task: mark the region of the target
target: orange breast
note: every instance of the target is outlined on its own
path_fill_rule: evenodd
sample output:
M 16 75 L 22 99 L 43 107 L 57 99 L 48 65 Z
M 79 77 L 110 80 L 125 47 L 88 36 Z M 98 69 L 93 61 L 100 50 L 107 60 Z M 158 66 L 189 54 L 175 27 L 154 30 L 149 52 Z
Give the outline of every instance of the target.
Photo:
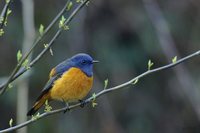
M 92 87 L 93 81 L 93 77 L 87 77 L 80 69 L 76 68 L 73 67 L 63 74 L 62 77 L 55 81 L 53 86 L 51 90 L 50 91 L 50 95 L 51 99 L 59 100 L 68 102 L 72 101 L 79 100 L 83 99 L 89 92 Z

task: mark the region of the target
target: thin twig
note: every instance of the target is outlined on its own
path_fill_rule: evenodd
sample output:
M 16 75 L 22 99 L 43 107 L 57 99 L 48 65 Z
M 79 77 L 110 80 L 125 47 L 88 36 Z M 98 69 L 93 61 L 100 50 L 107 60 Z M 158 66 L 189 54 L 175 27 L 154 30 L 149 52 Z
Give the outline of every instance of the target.
M 156 0 L 143 0 L 144 6 L 146 10 L 147 15 L 149 18 L 155 30 L 155 33 L 161 47 L 161 50 L 163 50 L 163 52 L 168 61 L 175 55 L 179 57 L 181 57 L 178 55 L 180 55 L 175 43 L 173 37 L 170 32 L 170 27 L 167 21 L 167 20 L 163 14 L 163 12 L 158 3 Z M 200 120 L 200 92 L 198 84 L 196 83 L 195 82 L 187 68 L 183 65 L 180 66 L 173 69 L 174 72 L 181 89 L 181 92 L 188 98 L 184 98 L 183 100 L 187 99 L 190 103 L 196 114 L 198 119 Z
M 6 83 L 2 84 L 0 87 L 0 95 L 3 94 L 8 86 L 8 84 L 14 80 L 18 71 L 19 71 L 24 61 L 27 59 L 34 49 L 39 43 L 43 38 L 50 30 L 53 26 L 58 20 L 61 16 L 63 14 L 64 14 L 68 5 L 70 0 L 68 0 L 62 9 L 59 13 L 48 26 L 43 33 L 43 34 L 38 36 L 36 40 L 33 44 L 33 45 L 28 52 L 27 52 L 14 69 L 8 79 Z
M 92 96 L 85 100 L 85 104 L 87 104 L 94 101 L 94 100 L 102 95 L 106 94 L 107 93 L 121 89 L 127 87 L 131 85 L 134 85 L 135 81 L 140 79 L 150 74 L 161 71 L 174 67 L 179 64 L 184 62 L 196 56 L 200 55 L 200 50 L 183 58 L 177 61 L 161 67 L 156 68 L 151 70 L 147 70 L 147 71 L 134 78 L 130 80 L 129 81 L 117 86 L 111 88 L 105 89 L 104 89 L 96 94 L 94 98 L 94 96 Z M 0 133 L 3 133 L 13 131 L 21 128 L 35 122 L 40 119 L 47 117 L 47 116 L 55 114 L 60 113 L 67 110 L 68 111 L 78 107 L 82 104 L 81 103 L 77 103 L 77 104 L 72 105 L 68 107 L 66 107 L 59 109 L 48 112 L 46 112 L 40 115 L 34 119 L 31 119 L 25 122 L 15 126 L 5 129 L 0 131 Z
M 11 0 L 7 2 L 6 2 L 0 16 L 0 19 L 2 19 L 0 23 L 0 29 L 2 29 L 5 24 L 7 14 L 10 4 Z
M 1 91 L 0 89 L 0 95 L 4 93 L 9 83 L 16 79 L 17 78 L 29 69 L 27 69 L 24 67 L 20 68 L 23 63 L 28 57 L 33 50 L 35 45 L 39 44 L 38 43 L 41 40 L 42 36 L 38 38 L 39 40 L 39 41 L 35 41 L 38 42 L 34 44 L 34 45 L 31 49 L 17 65 L 11 74 L 6 83 L 2 84 L 0 87 Z M 34 59 L 33 60 L 30 64 L 29 66 L 30 68 L 36 63 L 38 62 L 36 61 L 40 61 L 39 60 L 48 50 L 53 44 L 54 42 L 61 33 L 62 33 L 63 29 L 64 28 L 59 28 L 59 29 L 51 40 L 48 44 L 48 46 Z M 90 0 L 86 0 L 82 2 L 71 14 L 65 22 L 64 25 L 68 25 L 78 12 L 85 4 L 86 6 L 86 3 Z M 70 1 L 66 2 L 69 3 L 69 2 Z M 68 5 L 67 3 L 66 5 Z M 21 68 L 21 70 L 19 69 Z M 65 9 L 66 11 L 66 8 Z

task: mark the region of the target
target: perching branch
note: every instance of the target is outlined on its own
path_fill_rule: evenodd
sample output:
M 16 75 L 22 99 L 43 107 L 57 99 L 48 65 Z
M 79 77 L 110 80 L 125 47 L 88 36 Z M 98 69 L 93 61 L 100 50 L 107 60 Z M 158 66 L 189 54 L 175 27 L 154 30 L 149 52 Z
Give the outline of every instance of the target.
M 112 93 L 110 92 L 115 91 L 123 88 L 126 87 L 136 84 L 136 83 L 139 79 L 143 78 L 148 75 L 153 73 L 161 71 L 174 67 L 179 64 L 184 62 L 196 56 L 200 55 L 200 50 L 198 50 L 198 51 L 183 58 L 177 61 L 173 60 L 173 62 L 167 65 L 153 69 L 148 70 L 145 72 L 134 78 L 130 80 L 129 81 L 117 86 L 111 88 L 105 89 L 104 89 L 96 94 L 90 97 L 84 101 L 84 104 L 87 104 L 95 101 L 96 99 L 97 98 L 107 93 Z M 78 103 L 73 105 L 59 109 L 48 112 L 43 113 L 40 115 L 25 122 L 15 126 L 2 130 L 0 130 L 0 133 L 3 133 L 13 131 L 19 129 L 32 123 L 37 121 L 38 120 L 54 114 L 60 113 L 67 110 L 67 111 L 70 110 L 74 109 L 82 105 L 80 104 L 82 103 Z
M 68 1 L 62 10 L 56 17 L 44 32 L 43 35 L 38 37 L 38 38 L 33 45 L 33 46 L 27 54 L 22 58 L 13 71 L 8 79 L 6 83 L 2 84 L 0 87 L 0 95 L 4 93 L 10 82 L 11 82 L 20 76 L 29 69 L 25 68 L 27 67 L 21 67 L 24 62 L 29 56 L 36 46 L 40 42 L 42 38 L 50 29 L 58 19 L 65 11 L 69 3 L 69 1 Z M 48 46 L 42 50 L 40 54 L 32 60 L 28 67 L 30 68 L 34 66 L 33 65 L 37 63 L 41 58 L 49 49 L 54 43 L 55 40 L 57 39 L 64 29 L 63 28 L 59 28 L 58 30 L 48 44 Z M 79 11 L 84 7 L 89 0 L 84 0 L 70 15 L 64 23 L 64 25 L 68 25 L 78 12 Z
M 144 4 L 144 6 L 146 10 L 147 15 L 149 18 L 151 22 L 153 27 L 154 27 L 155 33 L 161 47 L 161 49 L 163 52 L 168 61 L 170 61 L 172 56 L 175 55 L 179 57 L 179 52 L 177 48 L 174 40 L 170 32 L 170 27 L 166 19 L 163 14 L 163 12 L 159 6 L 158 2 L 155 0 L 142 0 Z M 182 65 L 178 67 L 177 66 L 174 70 L 173 68 L 174 73 L 177 78 L 177 82 L 178 82 L 181 88 L 181 90 L 187 98 L 191 104 L 191 105 L 194 110 L 196 114 L 198 119 L 200 120 L 200 96 L 200 92 L 199 87 L 195 81 L 192 77 L 190 73 L 187 68 L 183 65 Z

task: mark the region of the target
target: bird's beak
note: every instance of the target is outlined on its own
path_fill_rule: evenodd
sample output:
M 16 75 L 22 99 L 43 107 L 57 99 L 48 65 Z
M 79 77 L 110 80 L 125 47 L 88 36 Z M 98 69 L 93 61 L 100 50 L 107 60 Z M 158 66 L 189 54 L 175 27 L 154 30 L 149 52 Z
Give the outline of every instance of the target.
M 100 61 L 94 60 L 93 59 L 93 63 L 98 63 Z

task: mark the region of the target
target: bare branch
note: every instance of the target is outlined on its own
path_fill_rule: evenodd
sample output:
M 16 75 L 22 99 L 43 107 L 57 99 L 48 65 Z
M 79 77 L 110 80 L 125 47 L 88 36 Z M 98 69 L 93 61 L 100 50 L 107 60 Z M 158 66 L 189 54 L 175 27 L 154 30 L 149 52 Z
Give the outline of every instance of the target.
M 96 94 L 95 93 L 95 97 L 93 96 L 92 96 L 85 100 L 85 104 L 91 103 L 94 100 L 102 95 L 107 94 L 105 93 L 110 93 L 110 92 L 118 90 L 123 88 L 126 87 L 133 85 L 137 82 L 134 81 L 138 81 L 138 79 L 144 78 L 146 76 L 150 74 L 168 69 L 174 67 L 179 64 L 184 62 L 196 56 L 200 55 L 200 50 L 198 50 L 198 51 L 183 58 L 175 62 L 173 62 L 167 65 L 150 70 L 148 70 L 145 72 L 130 80 L 122 84 L 111 88 L 105 89 L 104 89 Z M 81 104 L 82 103 L 79 103 L 66 107 L 60 109 L 54 110 L 50 112 L 46 112 L 40 115 L 35 119 L 31 119 L 25 122 L 15 126 L 2 130 L 0 130 L 0 133 L 3 133 L 13 131 L 19 129 L 23 127 L 31 124 L 37 121 L 38 120 L 54 114 L 60 113 L 67 110 L 71 110 L 76 108 L 80 106 Z

